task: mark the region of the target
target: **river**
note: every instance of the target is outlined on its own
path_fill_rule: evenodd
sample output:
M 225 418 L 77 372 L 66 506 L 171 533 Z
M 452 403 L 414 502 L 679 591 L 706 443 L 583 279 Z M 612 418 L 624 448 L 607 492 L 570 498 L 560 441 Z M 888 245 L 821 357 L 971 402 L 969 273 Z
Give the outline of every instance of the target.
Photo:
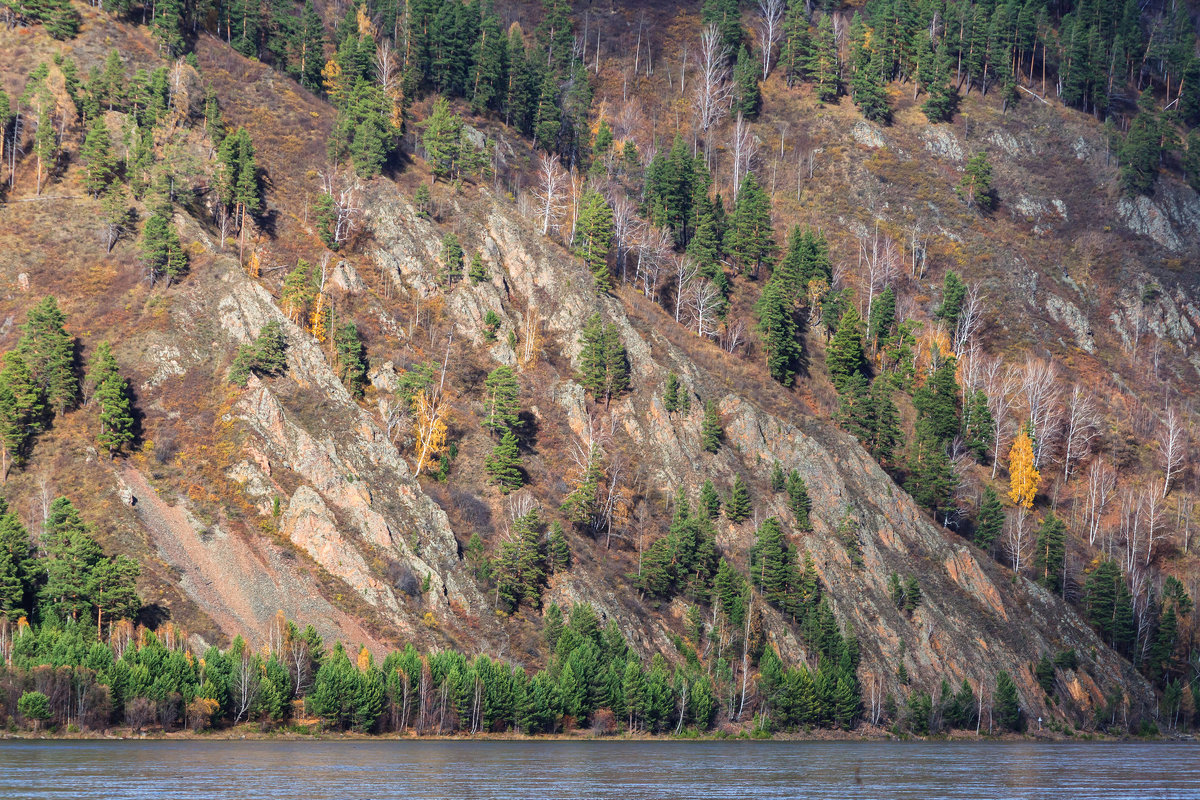
M 1182 743 L 865 742 L 511 741 L 262 741 L 148 740 L 54 741 L 9 740 L 0 742 L 0 799 L 183 798 L 190 800 L 338 800 L 411 799 L 430 800 L 619 798 L 623 800 L 717 798 L 765 800 L 776 798 L 885 798 L 997 800 L 1002 798 L 1139 799 L 1200 798 L 1200 745 Z

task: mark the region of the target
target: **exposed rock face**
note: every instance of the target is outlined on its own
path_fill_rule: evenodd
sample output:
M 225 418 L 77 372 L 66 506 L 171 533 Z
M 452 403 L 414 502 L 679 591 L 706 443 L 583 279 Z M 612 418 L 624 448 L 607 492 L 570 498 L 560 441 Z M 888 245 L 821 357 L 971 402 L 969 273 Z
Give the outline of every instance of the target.
M 965 160 L 965 154 L 954 132 L 947 126 L 931 126 L 922 135 L 927 150 L 935 156 L 957 162 Z
M 1132 232 L 1146 236 L 1168 250 L 1178 252 L 1185 250 L 1195 239 L 1195 232 L 1200 229 L 1200 201 L 1194 191 L 1164 180 L 1160 182 L 1153 197 L 1140 195 L 1134 198 L 1123 198 L 1118 201 L 1117 208 L 1118 216 Z

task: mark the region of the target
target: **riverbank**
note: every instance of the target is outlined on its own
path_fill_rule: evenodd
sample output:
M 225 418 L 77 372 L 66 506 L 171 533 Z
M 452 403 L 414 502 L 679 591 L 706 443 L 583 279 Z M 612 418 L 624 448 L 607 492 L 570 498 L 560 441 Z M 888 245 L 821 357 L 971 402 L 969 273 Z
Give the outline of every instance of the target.
M 850 742 L 964 742 L 1137 742 L 1142 741 L 1193 742 L 1198 740 L 1194 734 L 1176 732 L 1162 733 L 1152 736 L 1117 735 L 1084 731 L 1071 735 L 1047 729 L 1017 733 L 992 734 L 958 730 L 925 737 L 905 733 L 898 735 L 877 726 L 862 726 L 850 731 L 818 729 L 810 731 L 777 732 L 766 735 L 754 734 L 751 729 L 713 731 L 704 733 L 662 734 L 601 734 L 585 729 L 549 734 L 527 735 L 511 733 L 437 734 L 394 733 L 374 734 L 323 729 L 318 725 L 292 725 L 267 731 L 252 723 L 234 727 L 196 732 L 184 730 L 166 732 L 159 730 L 135 731 L 127 727 L 115 727 L 102 731 L 6 731 L 0 734 L 0 740 L 45 740 L 84 741 L 91 740 L 202 741 L 274 741 L 369 742 L 373 741 L 510 742 L 690 742 L 705 741 Z

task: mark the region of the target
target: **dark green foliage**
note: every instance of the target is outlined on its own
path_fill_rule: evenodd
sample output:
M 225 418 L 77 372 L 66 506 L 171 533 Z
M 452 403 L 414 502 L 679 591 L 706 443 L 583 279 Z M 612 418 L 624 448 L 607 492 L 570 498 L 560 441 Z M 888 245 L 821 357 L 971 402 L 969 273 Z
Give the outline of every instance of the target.
M 714 401 L 708 400 L 705 405 L 701 428 L 701 445 L 704 450 L 711 453 L 716 453 L 720 448 L 723 436 L 723 432 L 717 407 Z
M 140 246 L 148 279 L 152 285 L 164 277 L 168 284 L 186 274 L 188 263 L 188 257 L 181 244 L 170 217 L 169 209 L 156 211 L 147 220 L 143 228 Z
M 1151 194 L 1156 180 L 1161 153 L 1162 129 L 1153 109 L 1153 97 L 1148 87 L 1138 105 L 1143 109 L 1132 121 L 1119 149 L 1121 190 L 1128 195 Z
M 46 406 L 58 415 L 75 405 L 78 395 L 78 380 L 75 361 L 75 339 L 65 331 L 65 317 L 53 296 L 48 296 L 31 308 L 21 329 L 22 335 L 15 348 Z
M 792 386 L 797 372 L 804 367 L 804 351 L 801 339 L 801 329 L 792 300 L 784 287 L 773 275 L 766 285 L 754 308 L 758 319 L 757 328 L 763 340 L 767 366 L 772 378 L 785 386 Z
M 608 254 L 613 238 L 613 225 L 612 210 L 603 196 L 598 191 L 590 190 L 583 197 L 575 234 L 575 249 L 593 275 L 597 293 L 606 294 L 612 290 L 612 281 L 608 261 Z
M 333 341 L 335 356 L 334 366 L 340 378 L 352 397 L 361 399 L 366 383 L 368 365 L 365 347 L 355 323 L 351 321 L 337 327 L 333 334 Z
M 615 325 L 602 323 L 598 312 L 588 320 L 580 336 L 581 343 L 579 381 L 596 400 L 603 398 L 606 406 L 614 396 L 618 396 L 629 387 L 629 367 L 625 349 Z
M 338 104 L 338 113 L 328 141 L 329 158 L 336 164 L 349 159 L 360 178 L 370 178 L 378 175 L 396 147 L 398 134 L 391 121 L 391 102 L 379 87 L 360 77 L 352 84 L 342 103 Z
M 497 435 L 503 435 L 506 431 L 513 430 L 520 426 L 519 387 L 516 375 L 510 366 L 502 365 L 491 371 L 484 382 L 484 390 L 486 409 L 483 425 Z
M 756 118 L 761 104 L 761 95 L 759 83 L 762 77 L 762 70 L 759 58 L 744 45 L 738 50 L 733 73 L 733 78 L 735 89 L 735 98 L 733 104 L 733 111 L 748 120 Z
M 1010 675 L 1002 670 L 997 676 L 997 686 L 993 704 L 993 718 L 1002 730 L 1017 731 L 1023 729 L 1023 721 L 1016 687 Z
M 913 404 L 918 414 L 917 426 L 921 434 L 937 442 L 946 443 L 954 439 L 960 430 L 959 388 L 955 377 L 956 365 L 954 358 L 946 358 L 933 371 L 926 381 L 913 395 Z
M 1061 594 L 1063 590 L 1065 559 L 1066 526 L 1055 514 L 1050 513 L 1045 519 L 1038 532 L 1035 548 L 1034 567 L 1038 575 L 1038 582 L 1055 593 Z
M 521 467 L 521 460 L 516 437 L 511 430 L 505 430 L 500 440 L 494 447 L 490 456 L 486 459 L 485 468 L 492 482 L 500 488 L 501 492 L 506 494 L 524 485 L 524 477 Z
M 744 270 L 756 277 L 763 262 L 772 257 L 776 248 L 771 220 L 771 207 L 769 198 L 751 171 L 744 178 L 738 192 L 729 229 L 725 237 L 725 248 Z
M 40 565 L 45 578 L 38 592 L 39 611 L 42 618 L 77 621 L 94 618 L 98 629 L 106 619 L 110 621 L 133 616 L 141 605 L 134 585 L 139 572 L 137 564 L 122 555 L 112 559 L 106 557 L 69 500 L 61 496 L 51 504 L 46 524 L 43 545 L 47 554 Z
M 718 517 L 720 510 L 722 504 L 719 495 L 710 479 L 706 479 L 700 490 L 699 501 L 699 511 L 705 514 L 710 520 L 714 520 Z
M 942 301 L 935 313 L 936 317 L 944 320 L 951 326 L 957 325 L 958 320 L 966 294 L 967 288 L 956 272 L 948 271 L 943 279 Z
M 731 58 L 737 53 L 744 37 L 744 31 L 741 25 L 741 18 L 738 0 L 704 0 L 701 11 L 701 21 L 703 25 L 714 25 L 720 34 L 722 46 L 727 48 Z
M 265 324 L 253 343 L 240 345 L 230 369 L 229 380 L 236 385 L 244 386 L 250 373 L 266 376 L 274 376 L 282 373 L 287 369 L 286 354 L 287 346 L 286 337 L 281 323 L 273 320 Z
M 494 343 L 497 339 L 497 334 L 502 321 L 498 314 L 493 309 L 488 309 L 484 316 L 484 338 L 487 343 Z
M 116 159 L 113 153 L 108 129 L 103 117 L 97 116 L 92 122 L 80 151 L 80 156 L 85 166 L 83 184 L 86 190 L 94 197 L 102 196 L 116 176 Z M 5 112 L 0 109 L 0 117 Z M 0 126 L 1 130 L 7 126 Z
M 927 47 L 926 52 L 931 63 L 927 82 L 922 81 L 922 87 L 927 94 L 927 98 L 921 108 L 931 123 L 943 123 L 951 121 L 957 109 L 959 98 L 957 88 L 950 74 L 951 59 L 948 47 L 942 45 L 935 53 Z
M 451 286 L 457 281 L 461 281 L 463 277 L 463 265 L 464 255 L 462 247 L 456 234 L 447 232 L 442 241 L 442 279 L 447 286 Z
M 992 169 L 986 153 L 981 151 L 970 158 L 965 168 L 963 176 L 958 187 L 958 192 L 967 204 L 967 208 L 976 208 L 985 213 L 991 211 L 995 205 L 996 199 L 992 184 Z
M 473 285 L 477 285 L 488 280 L 489 276 L 480 253 L 476 252 L 472 257 L 468 272 L 468 276 Z
M 127 380 L 121 376 L 108 342 L 101 342 L 88 375 L 88 380 L 94 388 L 93 395 L 99 408 L 100 429 L 97 442 L 113 456 L 134 439 L 134 423 L 132 397 Z
M 1004 526 L 1004 514 L 1000 499 L 994 489 L 990 485 L 985 487 L 980 504 L 979 514 L 976 523 L 974 540 L 976 545 L 985 550 L 990 552 L 998 540 Z
M 866 364 L 861 335 L 861 317 L 851 304 L 842 315 L 827 349 L 826 362 L 834 386 L 841 394 L 846 390 L 852 377 L 863 374 Z
M 809 517 L 811 503 L 808 493 L 806 483 L 797 470 L 793 469 L 788 472 L 785 484 L 785 489 L 788 496 L 788 504 L 795 518 L 797 529 L 804 531 L 811 530 L 811 523 Z
M 560 523 L 556 521 L 551 524 L 546 543 L 546 563 L 547 571 L 552 574 L 565 571 L 570 565 L 570 551 L 566 536 Z
M 740 475 L 736 475 L 734 481 L 729 499 L 725 502 L 725 515 L 732 522 L 739 523 L 751 516 L 753 511 L 751 498 L 748 490 Z
M 261 181 L 252 140 L 245 128 L 240 127 L 221 141 L 218 151 L 218 166 L 215 184 L 218 199 L 226 208 L 235 209 L 235 224 L 241 226 L 244 212 L 257 213 L 263 209 Z
M 0 439 L 3 445 L 3 474 L 7 476 L 9 465 L 23 463 L 37 433 L 42 429 L 45 409 L 43 393 L 30 372 L 24 358 L 17 352 L 9 352 L 3 356 L 3 366 L 0 370 Z
M 50 718 L 51 714 L 49 700 L 44 693 L 36 691 L 29 691 L 24 693 L 18 698 L 17 709 L 19 714 L 25 719 L 37 724 Z
M 676 497 L 675 514 L 667 535 L 655 541 L 645 552 L 642 563 L 642 572 L 638 579 L 639 587 L 648 594 L 666 599 L 680 594 L 694 602 L 707 602 L 713 576 L 716 570 L 715 532 L 706 513 L 695 513 L 691 511 L 681 490 Z
M 1132 597 L 1118 564 L 1111 560 L 1104 560 L 1086 578 L 1084 592 L 1084 605 L 1089 622 L 1095 627 L 1103 640 L 1119 652 L 1128 653 L 1134 641 L 1134 623 Z
M 781 463 L 776 460 L 772 467 L 770 478 L 770 487 L 771 491 L 776 493 L 784 491 L 786 479 Z
M 494 562 L 493 577 L 496 583 L 496 595 L 499 605 L 508 611 L 515 611 L 522 602 L 536 608 L 540 603 L 541 592 L 546 573 L 546 558 L 541 549 L 541 535 L 542 523 L 536 509 L 516 519 L 501 544 Z
M 1043 655 L 1036 665 L 1034 671 L 1034 675 L 1043 691 L 1048 696 L 1053 696 L 1055 685 L 1055 666 L 1049 655 Z
M 681 411 L 681 397 L 686 399 L 688 391 L 685 385 L 682 384 L 677 374 L 673 371 L 668 374 L 663 393 L 663 403 L 664 409 L 669 415 Z
M 908 728 L 916 735 L 925 736 L 930 733 L 933 713 L 932 699 L 928 693 L 920 690 L 914 690 L 909 696 L 907 701 L 905 719 Z

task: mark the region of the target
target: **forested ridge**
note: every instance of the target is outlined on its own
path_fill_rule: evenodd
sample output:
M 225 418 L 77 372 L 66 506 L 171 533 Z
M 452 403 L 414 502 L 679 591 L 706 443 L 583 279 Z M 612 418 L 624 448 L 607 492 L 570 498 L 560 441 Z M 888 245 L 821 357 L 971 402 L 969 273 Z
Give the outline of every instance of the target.
M 124 2 L 0 1 L 0 228 L 9 244 L 0 398 L 6 507 L 0 518 L 0 696 L 11 726 L 209 728 L 254 722 L 379 732 L 769 732 L 827 728 L 915 732 L 1022 730 L 1035 715 L 1060 734 L 1179 731 L 1195 724 L 1200 665 L 1192 600 L 1200 578 L 1190 529 L 1194 508 L 1192 275 L 1200 201 L 1200 72 L 1195 9 L 1185 3 L 732 1 L 583 9 L 566 2 Z M 341 615 L 323 637 L 293 595 L 286 615 L 240 587 L 197 588 L 194 575 L 221 575 L 207 543 L 231 534 Z M 837 426 L 885 472 L 868 499 L 815 466 L 811 428 L 791 425 Z M 959 602 L 946 586 L 999 615 L 957 619 L 1007 655 L 985 669 L 939 653 L 938 626 Z M 929 520 L 881 518 L 869 504 L 906 508 L 907 495 Z M 1054 608 L 1053 633 L 1031 608 Z

